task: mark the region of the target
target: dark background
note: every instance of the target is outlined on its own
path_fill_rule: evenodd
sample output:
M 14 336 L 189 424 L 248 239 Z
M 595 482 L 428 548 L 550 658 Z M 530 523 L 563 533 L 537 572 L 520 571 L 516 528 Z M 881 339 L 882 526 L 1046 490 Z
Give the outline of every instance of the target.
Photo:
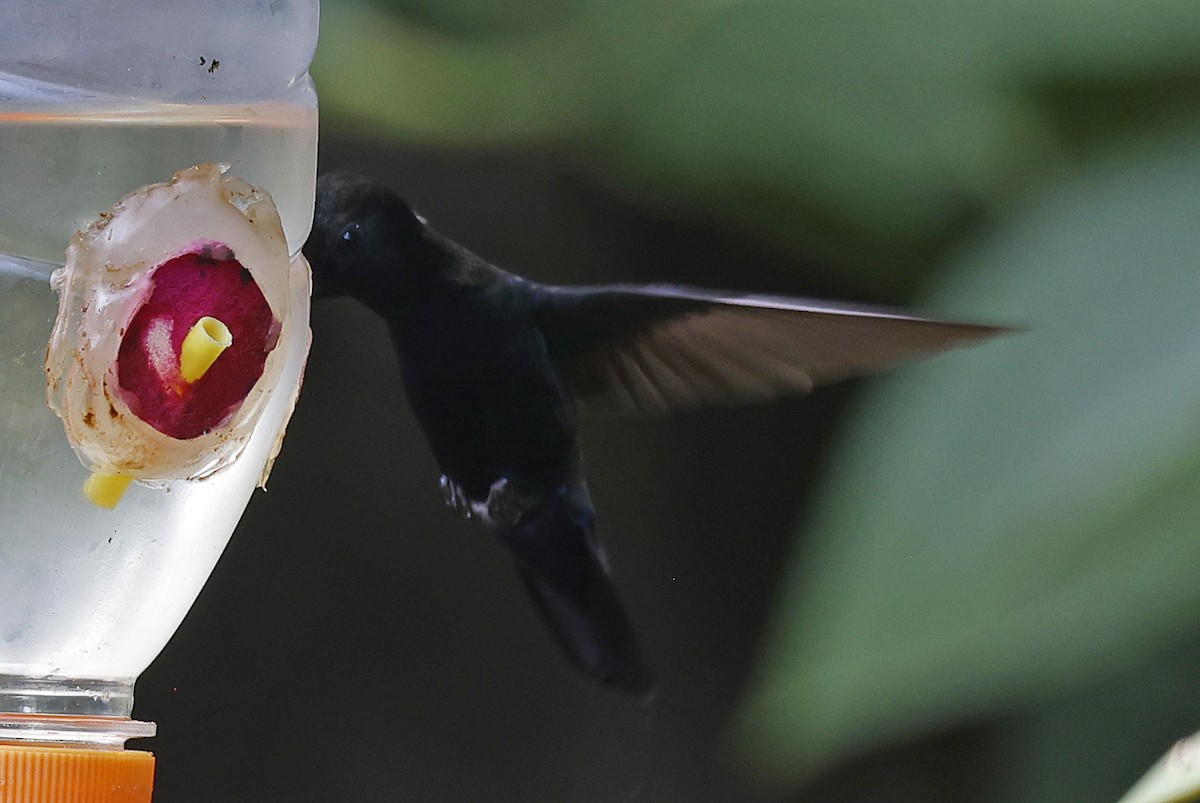
M 482 529 L 452 517 L 442 506 L 436 469 L 407 408 L 384 327 L 367 309 L 335 299 L 313 305 L 314 342 L 303 392 L 267 492 L 256 494 L 209 583 L 170 644 L 138 681 L 136 717 L 159 722 L 159 737 L 142 745 L 158 754 L 158 801 L 746 800 L 784 798 L 757 787 L 727 758 L 723 730 L 754 668 L 759 639 L 797 514 L 854 382 L 826 389 L 810 397 L 754 407 L 690 411 L 651 421 L 616 417 L 584 420 L 582 435 L 592 491 L 617 580 L 660 682 L 648 705 L 592 687 L 568 666 L 524 595 L 508 558 Z M 706 226 L 634 207 L 575 177 L 552 156 L 520 151 L 466 154 L 431 150 L 385 150 L 342 138 L 322 142 L 321 169 L 355 169 L 395 186 L 442 231 L 495 262 L 538 279 L 566 283 L 655 280 L 727 286 L 837 297 L 848 294 L 796 260 Z M 985 731 L 974 731 L 917 742 L 862 759 L 793 800 L 948 799 L 986 777 Z

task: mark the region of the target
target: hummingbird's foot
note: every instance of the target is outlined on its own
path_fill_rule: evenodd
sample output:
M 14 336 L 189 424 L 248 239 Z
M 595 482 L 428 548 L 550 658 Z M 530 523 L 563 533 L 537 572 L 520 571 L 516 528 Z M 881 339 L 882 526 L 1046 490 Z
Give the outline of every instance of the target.
M 525 510 L 523 505 L 512 485 L 507 478 L 502 477 L 493 483 L 490 487 L 486 503 L 487 516 L 493 523 L 505 526 L 513 526 L 518 522 Z
M 467 497 L 461 486 L 454 482 L 447 475 L 441 475 L 439 485 L 448 508 L 459 517 L 464 519 L 471 518 L 473 514 L 471 502 Z

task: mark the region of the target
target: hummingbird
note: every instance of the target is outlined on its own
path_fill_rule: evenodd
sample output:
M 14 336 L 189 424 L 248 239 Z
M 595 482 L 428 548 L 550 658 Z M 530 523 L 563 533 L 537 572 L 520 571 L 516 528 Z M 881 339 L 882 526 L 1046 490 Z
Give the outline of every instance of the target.
M 552 285 L 535 282 L 497 267 L 436 231 L 393 190 L 355 174 L 325 173 L 317 183 L 313 229 L 302 251 L 312 266 L 314 297 L 346 295 L 363 303 L 386 321 L 410 406 L 441 471 L 440 489 L 451 512 L 483 523 L 515 560 L 518 577 L 568 658 L 596 683 L 639 695 L 649 694 L 654 682 L 613 581 L 608 557 L 596 534 L 596 516 L 587 485 L 576 427 L 577 414 L 592 408 L 651 414 L 702 404 L 758 401 L 807 392 L 817 385 L 886 368 L 905 359 L 974 343 L 1005 331 L 1000 327 L 924 319 L 904 312 L 773 295 L 730 293 L 668 284 Z

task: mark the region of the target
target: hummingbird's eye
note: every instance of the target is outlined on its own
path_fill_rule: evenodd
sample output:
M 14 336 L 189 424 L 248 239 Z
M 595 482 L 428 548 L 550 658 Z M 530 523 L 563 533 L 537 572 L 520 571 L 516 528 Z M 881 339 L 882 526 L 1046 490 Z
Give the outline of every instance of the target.
M 340 247 L 344 250 L 352 251 L 357 250 L 361 243 L 362 237 L 359 223 L 350 223 L 341 230 L 338 236 Z

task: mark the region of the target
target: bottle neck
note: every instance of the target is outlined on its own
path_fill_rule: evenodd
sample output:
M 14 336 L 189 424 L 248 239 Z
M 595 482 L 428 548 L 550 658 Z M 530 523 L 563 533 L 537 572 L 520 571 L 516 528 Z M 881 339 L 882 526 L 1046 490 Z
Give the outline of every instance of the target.
M 131 719 L 133 700 L 133 679 L 98 679 L 0 674 L 0 744 L 34 744 L 120 750 L 127 739 L 152 737 L 156 731 L 156 724 Z

